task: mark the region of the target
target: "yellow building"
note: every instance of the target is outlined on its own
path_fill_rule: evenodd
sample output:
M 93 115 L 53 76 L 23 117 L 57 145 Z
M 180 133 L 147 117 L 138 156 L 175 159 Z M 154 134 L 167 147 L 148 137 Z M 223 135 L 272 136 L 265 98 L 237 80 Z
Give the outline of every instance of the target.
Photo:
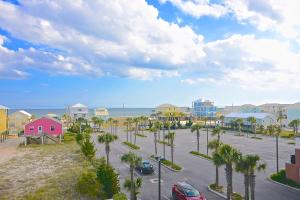
M 9 130 L 10 134 L 17 134 L 24 130 L 25 125 L 31 121 L 32 117 L 33 116 L 29 113 L 23 110 L 21 110 L 16 112 L 15 112 L 9 115 Z
M 0 133 L 4 133 L 4 132 L 8 131 L 8 108 L 4 106 L 1 106 L 0 104 Z
M 183 108 L 175 106 L 171 104 L 163 104 L 155 108 L 155 112 L 157 115 L 159 119 L 167 119 L 171 121 L 176 121 L 181 119 L 179 118 L 184 118 L 188 115 L 187 114 L 186 108 L 183 107 Z

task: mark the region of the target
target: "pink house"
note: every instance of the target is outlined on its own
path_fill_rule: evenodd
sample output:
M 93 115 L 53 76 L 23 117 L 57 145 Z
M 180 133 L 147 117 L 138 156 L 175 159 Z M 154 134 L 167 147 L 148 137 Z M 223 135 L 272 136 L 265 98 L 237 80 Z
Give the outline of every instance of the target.
M 55 119 L 47 117 L 43 117 L 38 119 L 37 119 L 25 125 L 24 135 L 27 136 L 35 136 L 43 134 L 41 133 L 47 134 L 53 136 L 58 136 L 63 134 L 62 125 L 63 124 L 59 121 Z

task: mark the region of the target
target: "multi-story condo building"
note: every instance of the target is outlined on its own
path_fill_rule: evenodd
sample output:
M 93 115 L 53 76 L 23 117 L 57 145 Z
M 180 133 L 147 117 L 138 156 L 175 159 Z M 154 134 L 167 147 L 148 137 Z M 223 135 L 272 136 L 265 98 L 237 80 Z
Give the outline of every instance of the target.
M 197 99 L 199 100 L 194 101 L 192 104 L 193 116 L 195 117 L 199 117 L 203 118 L 206 117 L 211 118 L 216 117 L 216 115 L 217 109 L 215 105 L 214 107 L 214 102 L 207 100 Z

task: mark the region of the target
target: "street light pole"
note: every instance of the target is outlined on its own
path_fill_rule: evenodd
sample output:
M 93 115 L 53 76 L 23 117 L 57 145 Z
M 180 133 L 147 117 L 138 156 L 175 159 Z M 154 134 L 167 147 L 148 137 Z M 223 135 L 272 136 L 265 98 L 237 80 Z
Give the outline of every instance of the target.
M 158 200 L 161 200 L 161 160 L 159 157 L 158 168 L 158 178 L 159 176 L 158 185 Z

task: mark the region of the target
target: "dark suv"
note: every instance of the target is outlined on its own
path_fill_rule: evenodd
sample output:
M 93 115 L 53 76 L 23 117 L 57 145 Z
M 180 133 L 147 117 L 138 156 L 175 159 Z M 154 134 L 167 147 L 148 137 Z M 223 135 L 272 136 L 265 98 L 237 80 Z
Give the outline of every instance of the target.
M 206 198 L 203 193 L 200 193 L 199 191 L 189 184 L 185 182 L 178 182 L 174 184 L 172 188 L 172 196 L 173 200 L 206 200 Z
M 151 161 L 145 160 L 141 162 L 140 165 L 137 166 L 136 169 L 138 171 L 142 174 L 152 174 L 154 172 L 153 165 L 149 162 Z

